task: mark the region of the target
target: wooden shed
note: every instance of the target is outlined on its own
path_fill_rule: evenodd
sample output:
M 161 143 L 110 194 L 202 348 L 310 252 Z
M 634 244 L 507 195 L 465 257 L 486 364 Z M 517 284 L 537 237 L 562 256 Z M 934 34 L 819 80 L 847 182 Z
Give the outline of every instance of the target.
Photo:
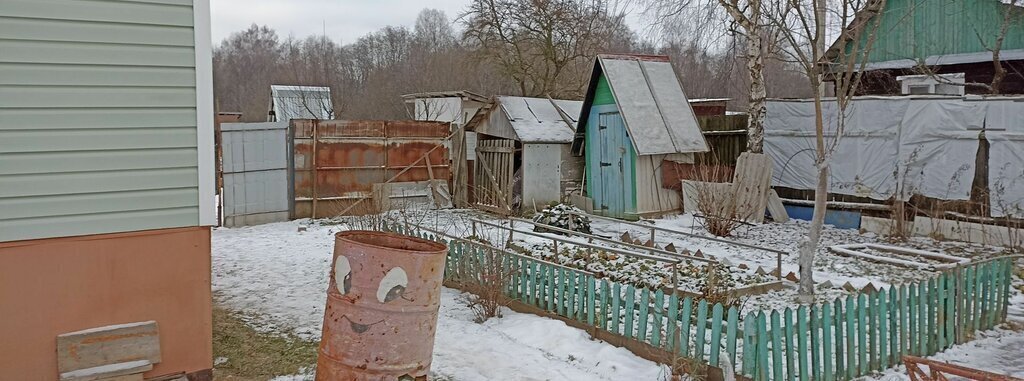
M 477 134 L 475 180 L 470 186 L 474 193 L 475 205 L 483 209 L 503 213 L 522 211 L 526 212 L 542 208 L 549 203 L 561 201 L 568 193 L 578 189 L 583 178 L 583 158 L 572 155 L 570 148 L 582 102 L 578 101 L 508 96 L 495 96 L 467 125 L 467 129 Z
M 693 163 L 693 153 L 709 151 L 693 111 L 673 70 L 667 56 L 602 54 L 596 59 L 589 87 L 579 117 L 579 125 L 572 144 L 573 154 L 585 157 L 586 193 L 593 201 L 594 213 L 621 218 L 634 218 L 677 211 L 681 206 L 679 194 L 662 186 L 662 161 Z

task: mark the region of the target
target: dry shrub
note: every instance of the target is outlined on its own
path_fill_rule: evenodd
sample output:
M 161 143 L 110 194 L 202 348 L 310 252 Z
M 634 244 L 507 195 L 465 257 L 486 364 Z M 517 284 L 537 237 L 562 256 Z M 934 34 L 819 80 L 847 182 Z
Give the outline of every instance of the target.
M 698 284 L 698 289 L 701 294 L 700 299 L 707 301 L 708 305 L 722 304 L 724 309 L 734 306 L 738 308 L 742 305 L 741 300 L 737 297 L 735 292 L 736 282 L 727 266 L 717 263 L 705 265 L 706 270 L 703 277 Z
M 506 255 L 494 249 L 483 249 L 481 250 L 471 250 L 464 253 L 463 261 L 468 271 L 462 279 L 463 289 L 471 294 L 469 305 L 474 314 L 474 321 L 482 323 L 491 318 L 502 316 L 500 311 L 511 301 L 507 296 L 510 282 L 514 273 L 510 265 L 511 263 Z
M 707 380 L 708 372 L 708 365 L 701 359 L 677 355 L 673 357 L 672 372 L 672 381 L 703 381 Z
M 704 218 L 704 225 L 708 232 L 717 236 L 730 236 L 734 230 L 742 224 L 739 214 L 739 206 L 732 192 L 732 183 L 715 182 L 727 177 L 723 172 L 728 171 L 727 167 L 713 164 L 698 164 L 693 172 L 696 178 L 697 208 Z

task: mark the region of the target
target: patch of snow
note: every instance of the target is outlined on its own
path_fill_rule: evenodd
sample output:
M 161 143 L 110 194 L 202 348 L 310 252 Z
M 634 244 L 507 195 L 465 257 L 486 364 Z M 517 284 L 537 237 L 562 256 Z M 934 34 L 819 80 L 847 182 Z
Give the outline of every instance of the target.
M 585 332 L 556 320 L 504 310 L 504 317 L 477 324 L 461 293 L 455 290 L 443 289 L 431 371 L 440 379 L 461 380 L 616 380 L 628 379 L 647 380 L 664 380 L 668 378 L 668 368 L 639 357 L 624 349 L 591 339 Z M 219 227 L 213 231 L 213 288 L 216 301 L 245 315 L 260 317 L 247 319 L 247 323 L 264 332 L 293 332 L 303 338 L 318 340 L 321 332 L 334 233 L 341 229 L 340 225 L 325 225 L 305 220 L 229 229 Z M 308 379 L 306 373 L 277 380 L 292 381 Z M 299 224 L 309 224 L 307 232 L 296 232 Z

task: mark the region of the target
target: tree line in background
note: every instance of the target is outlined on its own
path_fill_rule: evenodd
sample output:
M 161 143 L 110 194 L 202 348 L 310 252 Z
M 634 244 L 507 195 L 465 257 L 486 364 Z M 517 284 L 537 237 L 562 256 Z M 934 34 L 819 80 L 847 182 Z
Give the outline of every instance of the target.
M 713 33 L 695 23 L 658 15 L 651 28 L 658 31 L 658 38 L 642 38 L 625 23 L 625 11 L 616 9 L 603 0 L 474 0 L 453 23 L 443 11 L 422 9 L 413 27 L 386 26 L 347 45 L 323 35 L 300 38 L 280 36 L 273 28 L 254 25 L 223 40 L 214 50 L 214 87 L 219 111 L 243 112 L 243 121 L 266 121 L 271 84 L 331 87 L 335 116 L 340 119 L 406 119 L 411 117 L 400 95 L 428 91 L 467 90 L 486 95 L 513 95 L 581 99 L 585 94 L 595 56 L 599 53 L 668 54 L 689 98 L 732 97 L 731 108 L 746 111 L 750 84 L 747 68 L 746 40 L 742 33 Z M 772 55 L 764 59 L 764 81 L 769 97 L 805 97 L 810 95 L 799 69 Z

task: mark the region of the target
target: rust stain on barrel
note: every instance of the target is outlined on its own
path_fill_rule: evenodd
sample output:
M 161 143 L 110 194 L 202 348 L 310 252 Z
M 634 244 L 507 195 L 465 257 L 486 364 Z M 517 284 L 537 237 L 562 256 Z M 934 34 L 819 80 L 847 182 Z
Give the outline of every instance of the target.
M 337 234 L 330 274 L 330 280 L 316 375 L 317 381 L 425 380 L 430 368 L 447 245 L 441 243 L 390 233 L 366 231 L 348 231 Z

